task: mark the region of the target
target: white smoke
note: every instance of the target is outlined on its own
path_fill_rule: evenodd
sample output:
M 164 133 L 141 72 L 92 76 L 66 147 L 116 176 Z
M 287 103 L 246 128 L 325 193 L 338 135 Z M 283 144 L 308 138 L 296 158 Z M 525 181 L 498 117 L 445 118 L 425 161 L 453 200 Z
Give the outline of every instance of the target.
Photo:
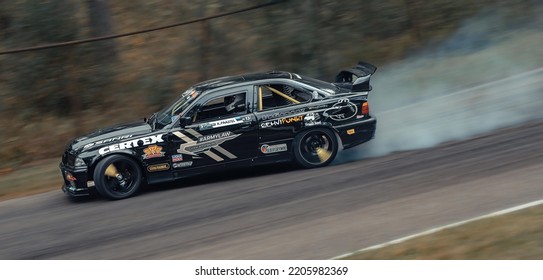
M 384 155 L 391 152 L 431 147 L 447 141 L 466 139 L 496 129 L 536 119 L 543 119 L 543 42 L 543 31 L 529 26 L 503 31 L 502 26 L 506 25 L 501 15 L 497 14 L 480 15 L 468 21 L 440 46 L 405 60 L 386 66 L 375 73 L 372 82 L 374 90 L 369 96 L 370 108 L 378 120 L 376 136 L 372 141 L 356 148 L 351 153 L 341 153 L 336 163 L 368 157 Z

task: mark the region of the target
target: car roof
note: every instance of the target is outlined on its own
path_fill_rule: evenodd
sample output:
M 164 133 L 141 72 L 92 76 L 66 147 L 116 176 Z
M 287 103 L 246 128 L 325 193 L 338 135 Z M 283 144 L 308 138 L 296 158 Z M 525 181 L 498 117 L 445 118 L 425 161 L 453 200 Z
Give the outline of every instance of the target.
M 278 78 L 289 79 L 294 79 L 301 80 L 300 75 L 284 71 L 272 71 L 270 72 L 262 72 L 245 74 L 234 76 L 227 76 L 213 79 L 198 83 L 191 87 L 200 92 L 201 92 L 222 87 L 229 85 L 246 82 L 252 82 L 262 80 Z

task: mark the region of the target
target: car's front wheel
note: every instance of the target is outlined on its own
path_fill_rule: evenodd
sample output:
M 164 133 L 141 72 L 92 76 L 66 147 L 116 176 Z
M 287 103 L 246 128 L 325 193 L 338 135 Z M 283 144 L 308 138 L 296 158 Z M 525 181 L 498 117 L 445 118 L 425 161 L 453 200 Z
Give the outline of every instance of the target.
M 293 143 L 294 155 L 297 163 L 301 166 L 306 168 L 310 168 L 326 166 L 334 160 L 338 150 L 338 143 L 334 133 L 328 129 L 322 128 L 318 128 L 310 130 L 304 131 L 296 136 Z
M 131 196 L 135 194 L 139 188 L 142 182 L 142 172 L 138 164 L 132 159 L 123 155 L 111 155 L 98 162 L 93 174 L 96 190 L 103 196 L 110 199 L 123 199 Z

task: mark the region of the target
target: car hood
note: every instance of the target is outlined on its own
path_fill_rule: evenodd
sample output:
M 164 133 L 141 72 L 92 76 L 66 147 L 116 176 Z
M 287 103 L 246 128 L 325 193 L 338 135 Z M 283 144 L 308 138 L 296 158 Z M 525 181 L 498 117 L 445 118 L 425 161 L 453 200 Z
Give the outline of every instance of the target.
M 120 141 L 129 139 L 149 133 L 152 131 L 151 126 L 145 122 L 141 122 L 129 123 L 98 130 L 84 136 L 76 138 L 70 145 L 70 149 L 80 152 L 116 143 Z

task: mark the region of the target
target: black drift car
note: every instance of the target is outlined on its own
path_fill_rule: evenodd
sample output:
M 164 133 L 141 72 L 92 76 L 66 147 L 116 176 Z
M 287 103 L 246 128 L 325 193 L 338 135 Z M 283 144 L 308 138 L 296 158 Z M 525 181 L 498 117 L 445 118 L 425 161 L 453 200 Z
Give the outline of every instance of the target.
M 64 182 L 62 190 L 72 196 L 89 195 L 89 187 L 95 187 L 99 194 L 110 199 L 122 199 L 133 195 L 144 181 L 150 184 L 168 181 L 228 167 L 247 166 L 288 161 L 293 160 L 302 167 L 309 168 L 328 165 L 335 157 L 339 149 L 347 149 L 373 139 L 377 122 L 369 113 L 367 98 L 371 87 L 368 82 L 377 67 L 360 61 L 354 68 L 340 71 L 334 84 L 288 72 L 259 73 L 220 78 L 193 85 L 168 107 L 143 121 L 100 130 L 85 136 L 77 138 L 70 143 L 63 155 L 60 167 Z

